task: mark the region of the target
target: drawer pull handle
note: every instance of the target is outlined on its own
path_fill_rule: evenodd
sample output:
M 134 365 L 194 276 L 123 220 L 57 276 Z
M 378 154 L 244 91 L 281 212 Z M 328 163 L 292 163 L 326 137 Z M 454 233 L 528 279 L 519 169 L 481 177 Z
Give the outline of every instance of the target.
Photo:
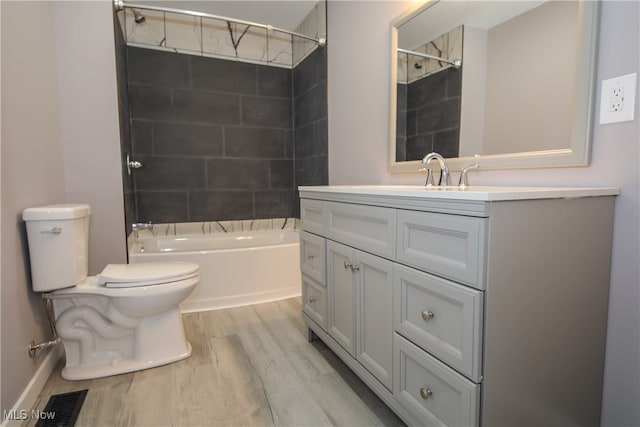
M 308 301 L 309 301 L 310 304 L 312 304 L 317 301 L 316 297 L 310 297 Z
M 425 389 L 426 388 L 421 387 L 419 393 L 420 391 L 420 395 L 423 400 L 427 400 L 432 397 L 432 392 L 429 388 Z
M 424 321 L 428 321 L 432 319 L 434 317 L 434 313 L 431 311 L 423 311 L 421 314 L 421 316 Z
M 315 258 L 314 257 L 313 255 L 309 255 L 308 257 L 307 255 L 307 260 L 310 261 L 311 261 Z

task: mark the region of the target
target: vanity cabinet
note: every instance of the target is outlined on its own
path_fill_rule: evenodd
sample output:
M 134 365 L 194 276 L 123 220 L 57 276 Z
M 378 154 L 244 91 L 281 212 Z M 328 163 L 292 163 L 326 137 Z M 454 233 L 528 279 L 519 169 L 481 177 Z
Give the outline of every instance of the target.
M 392 334 L 393 330 L 392 307 L 388 304 L 392 297 L 392 262 L 334 241 L 327 241 L 328 295 L 328 334 L 388 389 L 392 389 Z
M 422 187 L 327 187 L 301 187 L 301 264 L 303 275 L 303 316 L 312 336 L 318 336 L 409 425 L 520 425 L 599 425 L 611 248 L 614 189 L 537 189 L 465 191 L 426 190 Z

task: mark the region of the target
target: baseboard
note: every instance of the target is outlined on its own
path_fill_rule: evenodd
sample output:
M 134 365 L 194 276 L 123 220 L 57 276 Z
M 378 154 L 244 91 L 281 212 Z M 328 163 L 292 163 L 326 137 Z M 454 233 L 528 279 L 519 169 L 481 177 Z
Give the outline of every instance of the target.
M 63 349 L 61 344 L 52 348 L 48 353 L 23 392 L 9 413 L 16 414 L 18 418 L 26 417 L 30 419 L 32 411 L 43 388 L 47 381 L 63 354 Z M 17 419 L 13 420 L 5 419 L 5 415 L 3 412 L 2 417 L 2 427 L 9 426 L 21 426 L 27 419 Z

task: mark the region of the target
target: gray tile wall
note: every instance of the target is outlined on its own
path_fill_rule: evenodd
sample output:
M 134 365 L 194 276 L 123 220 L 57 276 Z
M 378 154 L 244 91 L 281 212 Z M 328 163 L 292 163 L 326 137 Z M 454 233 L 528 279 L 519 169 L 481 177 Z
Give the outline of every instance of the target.
M 294 105 L 295 175 L 295 189 L 300 185 L 328 185 L 328 135 L 327 112 L 327 47 L 321 49 L 317 49 L 293 70 Z M 296 197 L 296 208 L 295 215 L 299 218 L 299 204 Z
M 145 165 L 134 172 L 138 222 L 171 222 L 288 217 L 296 216 L 298 209 L 296 183 L 327 183 L 326 102 L 326 54 L 310 56 L 294 70 L 131 47 L 127 47 L 127 66 L 132 149 L 134 157 Z M 294 150 L 294 121 L 297 146 Z
M 407 109 L 406 114 L 406 133 L 405 160 L 418 160 L 431 151 L 435 151 L 446 157 L 458 157 L 459 147 L 461 84 L 462 68 L 456 69 L 451 68 L 429 76 L 409 84 L 407 89 L 406 100 Z
M 125 160 L 127 155 L 132 153 L 131 140 L 129 101 L 127 86 L 127 66 L 126 55 L 127 51 L 126 44 L 117 17 L 114 11 L 114 27 L 116 62 L 116 74 L 118 82 L 118 96 L 120 139 L 122 162 L 123 193 L 125 210 L 125 218 L 127 233 L 131 232 L 131 224 L 137 220 L 134 186 L 133 177 L 128 175 L 125 165 Z

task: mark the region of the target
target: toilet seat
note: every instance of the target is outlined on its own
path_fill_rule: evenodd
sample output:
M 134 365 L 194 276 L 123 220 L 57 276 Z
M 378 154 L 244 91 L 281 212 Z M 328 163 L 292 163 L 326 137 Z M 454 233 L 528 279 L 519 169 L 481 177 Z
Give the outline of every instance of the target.
M 164 284 L 188 279 L 199 275 L 199 266 L 197 263 L 185 262 L 151 262 L 149 263 L 125 264 L 109 264 L 104 269 L 97 277 L 98 285 L 106 286 L 108 288 L 129 288 L 143 286 L 148 286 Z

